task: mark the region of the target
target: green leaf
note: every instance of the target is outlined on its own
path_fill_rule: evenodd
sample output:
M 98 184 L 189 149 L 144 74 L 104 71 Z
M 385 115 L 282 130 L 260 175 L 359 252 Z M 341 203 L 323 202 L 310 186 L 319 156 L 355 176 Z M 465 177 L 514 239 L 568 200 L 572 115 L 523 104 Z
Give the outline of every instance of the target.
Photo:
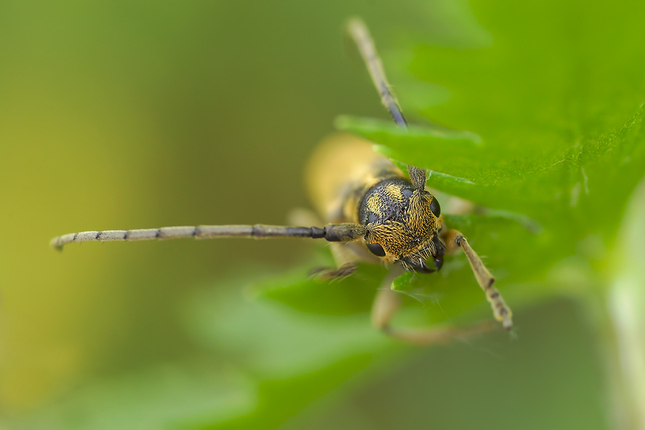
M 541 260 L 553 264 L 562 256 L 559 252 L 551 252 L 549 236 L 544 234 L 537 235 L 515 220 L 497 216 L 471 215 L 473 216 L 446 216 L 446 221 L 452 228 L 456 228 L 468 235 L 470 243 L 478 252 L 497 280 L 498 287 L 508 302 L 516 306 L 553 293 L 554 285 L 545 285 L 538 289 L 534 286 L 545 279 L 547 265 L 534 263 L 531 258 L 514 258 L 521 251 L 524 255 L 528 249 L 531 254 L 540 256 Z M 433 322 L 472 323 L 472 316 L 479 318 L 491 318 L 490 305 L 486 302 L 484 294 L 478 285 L 464 255 L 460 253 L 454 256 L 446 256 L 444 266 L 440 272 L 429 275 L 414 273 L 406 273 L 395 280 L 393 289 L 412 296 L 426 305 L 425 320 Z M 518 322 L 521 326 L 521 314 Z
M 639 3 L 615 5 L 607 12 L 604 2 L 585 3 L 584 8 L 573 2 L 548 8 L 525 2 L 510 7 L 503 1 L 483 3 L 473 2 L 473 9 L 483 29 L 471 21 L 472 30 L 457 43 L 466 49 L 432 45 L 432 40 L 420 41 L 390 57 L 407 62 L 407 71 L 398 63 L 392 67 L 400 73 L 392 80 L 406 110 L 406 99 L 420 111 L 411 113 L 429 118 L 434 124 L 410 125 L 409 130 L 398 129 L 391 121 L 339 116 L 336 127 L 362 135 L 376 143 L 375 149 L 401 166 L 412 164 L 429 170 L 428 185 L 441 191 L 469 200 L 485 208 L 485 216 L 445 217 L 450 228 L 461 229 L 498 279 L 499 288 L 511 303 L 522 303 L 568 286 L 546 274 L 569 272 L 572 267 L 584 277 L 592 278 L 593 266 L 613 249 L 617 231 L 627 200 L 635 186 L 645 173 L 645 108 L 645 48 L 633 34 L 645 11 Z M 395 281 L 395 288 L 426 304 L 435 303 L 443 309 L 427 318 L 431 321 L 455 321 L 469 309 L 488 307 L 463 256 L 448 257 L 443 271 L 434 275 L 406 274 Z M 363 269 L 365 278 L 349 279 L 329 288 L 301 277 L 278 279 L 261 287 L 263 294 L 301 310 L 332 314 L 363 310 L 370 288 L 379 285 L 378 273 Z M 549 278 L 549 286 L 535 286 Z M 424 108 L 421 94 L 429 95 Z M 339 306 L 345 293 L 348 302 Z M 450 125 L 456 131 L 435 124 Z
M 479 214 L 445 217 L 448 226 L 462 231 L 496 277 L 498 287 L 515 312 L 516 325 L 522 327 L 522 305 L 534 303 L 549 295 L 570 293 L 588 296 L 607 286 L 612 270 L 608 260 L 617 247 L 616 238 L 629 196 L 645 174 L 645 130 L 643 126 L 645 94 L 645 48 L 640 35 L 645 16 L 645 3 L 634 1 L 615 3 L 579 1 L 515 2 L 475 0 L 469 3 L 475 18 L 456 19 L 464 29 L 461 36 L 418 36 L 409 47 L 382 56 L 394 88 L 409 118 L 426 118 L 431 124 L 410 126 L 408 131 L 398 129 L 389 121 L 342 116 L 336 122 L 337 128 L 358 134 L 375 142 L 375 149 L 401 166 L 409 164 L 429 169 L 428 186 L 479 204 Z M 393 288 L 422 304 L 425 323 L 468 323 L 474 318 L 490 318 L 490 309 L 463 255 L 448 256 L 442 271 L 431 276 L 408 272 L 394 281 Z M 313 303 L 321 292 L 320 286 L 303 281 L 265 288 L 265 294 L 302 310 L 321 312 Z M 343 282 L 343 288 L 352 289 L 352 278 Z M 305 289 L 313 291 L 308 300 Z
M 406 113 L 406 99 L 418 110 L 410 112 L 412 117 L 425 117 L 436 124 L 464 131 L 452 131 L 437 125 L 411 125 L 409 131 L 397 129 L 390 121 L 344 117 L 338 119 L 337 128 L 359 134 L 377 143 L 376 150 L 400 164 L 412 164 L 429 170 L 428 185 L 441 191 L 464 198 L 484 207 L 527 216 L 543 228 L 540 239 L 529 238 L 517 243 L 515 248 L 499 247 L 495 253 L 507 253 L 510 260 L 501 267 L 488 260 L 492 270 L 516 270 L 521 264 L 512 260 L 523 259 L 546 270 L 568 255 L 592 261 L 599 261 L 615 247 L 616 233 L 628 199 L 637 183 L 645 174 L 645 130 L 643 126 L 645 91 L 645 46 L 637 35 L 639 26 L 645 19 L 645 7 L 639 1 L 608 5 L 604 2 L 556 2 L 549 6 L 535 2 L 472 1 L 471 8 L 481 27 L 465 33 L 469 40 L 452 41 L 462 48 L 437 46 L 432 39 L 418 40 L 403 53 L 399 51 L 390 57 L 408 62 L 406 66 L 394 63 L 391 79 Z M 450 99 L 439 105 L 433 96 L 424 108 L 418 95 L 428 93 L 428 84 L 440 86 L 450 92 Z M 467 236 L 480 235 L 474 221 L 464 232 Z M 496 230 L 500 237 L 514 237 L 514 232 L 501 228 Z M 478 242 L 475 249 L 486 248 L 485 242 Z
M 481 142 L 477 135 L 461 131 L 447 131 L 429 127 L 411 126 L 408 132 L 398 129 L 390 122 L 342 117 L 336 122 L 339 128 L 352 131 L 380 144 L 376 149 L 383 154 L 399 162 L 416 165 L 430 170 L 428 182 L 430 186 L 454 195 L 468 199 L 480 205 L 524 213 L 543 222 L 556 223 L 555 217 L 584 216 L 594 210 L 600 209 L 597 198 L 614 189 L 610 195 L 614 201 L 603 199 L 602 206 L 617 205 L 619 210 L 613 211 L 614 221 L 619 217 L 631 190 L 642 176 L 645 159 L 643 119 L 645 112 L 641 106 L 618 130 L 609 130 L 605 136 L 580 142 L 572 142 L 548 153 L 539 154 L 542 150 L 540 143 L 532 147 L 528 142 L 524 148 L 513 150 L 500 144 L 494 145 Z
M 253 286 L 257 281 L 238 277 L 227 280 L 199 294 L 186 305 L 184 314 L 187 328 L 198 343 L 213 351 L 225 351 L 235 356 L 238 363 L 252 369 L 254 374 L 269 378 L 285 378 L 316 368 L 321 368 L 339 360 L 347 354 L 362 353 L 380 349 L 389 342 L 372 329 L 366 314 L 352 314 L 335 316 L 301 312 L 272 300 L 255 300 L 240 295 L 240 286 Z

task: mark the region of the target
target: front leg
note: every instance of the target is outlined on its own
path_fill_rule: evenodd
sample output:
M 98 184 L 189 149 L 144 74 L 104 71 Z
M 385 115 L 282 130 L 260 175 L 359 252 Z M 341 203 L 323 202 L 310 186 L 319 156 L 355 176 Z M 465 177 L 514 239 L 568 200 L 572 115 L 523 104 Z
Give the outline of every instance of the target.
M 467 327 L 453 327 L 447 326 L 435 328 L 422 329 L 400 328 L 391 326 L 391 321 L 401 305 L 401 298 L 399 294 L 391 289 L 392 281 L 404 271 L 400 266 L 395 266 L 381 284 L 372 307 L 371 317 L 373 326 L 392 338 L 411 344 L 420 345 L 430 345 L 440 343 L 447 343 L 456 340 L 462 340 L 490 331 L 492 327 L 491 322 L 487 321 Z
M 361 259 L 349 248 L 352 244 L 334 243 L 329 244 L 337 267 L 318 267 L 311 270 L 310 275 L 323 280 L 329 280 L 342 279 L 351 275 L 355 272 L 358 267 L 358 263 Z
M 488 269 L 485 266 L 478 255 L 470 246 L 467 240 L 459 230 L 450 229 L 441 234 L 446 246 L 446 253 L 453 254 L 463 249 L 478 283 L 485 293 L 487 299 L 491 304 L 494 316 L 496 320 L 501 322 L 505 330 L 511 330 L 513 326 L 511 309 L 506 304 L 498 290 L 493 286 L 495 279 Z
M 315 277 L 322 280 L 338 280 L 343 279 L 351 275 L 355 272 L 358 267 L 358 263 L 347 263 L 337 268 L 329 267 L 316 267 L 309 272 L 309 276 Z

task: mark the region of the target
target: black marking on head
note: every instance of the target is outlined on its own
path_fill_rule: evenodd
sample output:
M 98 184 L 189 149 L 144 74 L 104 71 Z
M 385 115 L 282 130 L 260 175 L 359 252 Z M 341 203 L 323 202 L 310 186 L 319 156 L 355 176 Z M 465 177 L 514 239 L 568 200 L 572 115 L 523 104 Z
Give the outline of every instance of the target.
M 430 206 L 432 213 L 438 218 L 441 214 L 441 209 L 439 203 L 437 199 L 433 197 L 433 199 Z
M 425 273 L 432 273 L 436 271 L 427 266 L 425 262 L 421 262 L 420 267 L 416 269 L 418 272 Z
M 415 190 L 412 184 L 405 180 L 399 179 L 387 179 L 379 183 L 366 192 L 360 204 L 359 215 L 359 222 L 364 225 L 379 223 L 383 223 L 388 220 L 403 222 L 405 221 L 404 217 L 408 212 L 410 204 L 410 198 Z M 379 204 L 377 209 L 369 206 L 370 198 L 378 197 Z
M 442 266 L 443 266 L 444 258 L 443 254 L 442 254 L 435 256 L 434 261 L 435 266 L 437 271 L 441 270 Z
M 405 269 L 409 271 L 414 271 L 427 274 L 435 272 L 435 270 L 428 267 L 424 260 L 418 259 L 404 258 L 406 259 L 401 260 Z
M 386 255 L 385 251 L 381 245 L 377 243 L 372 243 L 374 244 L 368 244 L 367 247 L 371 253 L 379 257 L 382 257 Z

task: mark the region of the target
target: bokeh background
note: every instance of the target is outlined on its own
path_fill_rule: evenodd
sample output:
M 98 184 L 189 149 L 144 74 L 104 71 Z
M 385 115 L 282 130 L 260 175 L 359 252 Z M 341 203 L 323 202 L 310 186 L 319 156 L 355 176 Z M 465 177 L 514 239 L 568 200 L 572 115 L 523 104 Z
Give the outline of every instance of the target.
M 538 303 L 517 315 L 519 340 L 502 335 L 430 349 L 403 347 L 370 331 L 368 313 L 350 317 L 306 316 L 284 306 L 254 300 L 245 288 L 248 278 L 289 269 L 317 251 L 311 243 L 292 241 L 187 241 L 85 244 L 56 253 L 47 245 L 52 236 L 82 230 L 204 224 L 257 223 L 284 224 L 290 209 L 309 206 L 303 184 L 303 169 L 316 143 L 333 131 L 333 118 L 343 113 L 387 118 L 361 64 L 342 37 L 346 18 L 361 15 L 370 26 L 386 63 L 390 52 L 418 31 L 442 43 L 459 37 L 459 21 L 469 16 L 466 2 L 334 0 L 323 2 L 209 1 L 163 2 L 131 1 L 0 1 L 0 342 L 0 422 L 3 428 L 371 428 L 494 428 L 498 429 L 607 428 L 607 397 L 600 357 L 583 312 L 572 302 L 562 299 Z M 337 354 L 337 350 L 358 344 L 355 354 Z

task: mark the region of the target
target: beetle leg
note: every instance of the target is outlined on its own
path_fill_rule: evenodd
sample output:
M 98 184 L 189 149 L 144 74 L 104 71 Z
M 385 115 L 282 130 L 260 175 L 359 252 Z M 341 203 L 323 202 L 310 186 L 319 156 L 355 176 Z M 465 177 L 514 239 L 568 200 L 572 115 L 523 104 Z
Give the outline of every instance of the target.
M 333 243 L 329 244 L 337 267 L 319 267 L 315 268 L 310 271 L 310 276 L 314 276 L 320 279 L 325 280 L 341 279 L 351 275 L 356 271 L 360 260 L 349 247 L 353 244 Z
M 357 270 L 358 264 L 356 263 L 347 263 L 337 268 L 327 267 L 317 267 L 313 269 L 309 272 L 309 275 L 324 280 L 331 280 L 342 279 L 351 275 Z
M 491 305 L 495 319 L 501 322 L 505 330 L 511 330 L 513 325 L 511 309 L 507 305 L 499 292 L 493 285 L 496 280 L 483 263 L 478 255 L 470 246 L 467 240 L 462 233 L 457 230 L 452 229 L 442 233 L 442 238 L 446 245 L 446 253 L 453 254 L 463 249 L 478 283 L 484 292 Z
M 428 329 L 419 329 L 395 328 L 390 325 L 391 321 L 401 305 L 401 296 L 391 289 L 391 282 L 402 273 L 402 269 L 396 266 L 384 280 L 377 294 L 372 307 L 371 316 L 373 326 L 389 336 L 407 343 L 419 345 L 429 345 L 439 343 L 447 343 L 456 340 L 462 340 L 491 330 L 492 326 L 489 321 L 467 327 L 443 327 Z

